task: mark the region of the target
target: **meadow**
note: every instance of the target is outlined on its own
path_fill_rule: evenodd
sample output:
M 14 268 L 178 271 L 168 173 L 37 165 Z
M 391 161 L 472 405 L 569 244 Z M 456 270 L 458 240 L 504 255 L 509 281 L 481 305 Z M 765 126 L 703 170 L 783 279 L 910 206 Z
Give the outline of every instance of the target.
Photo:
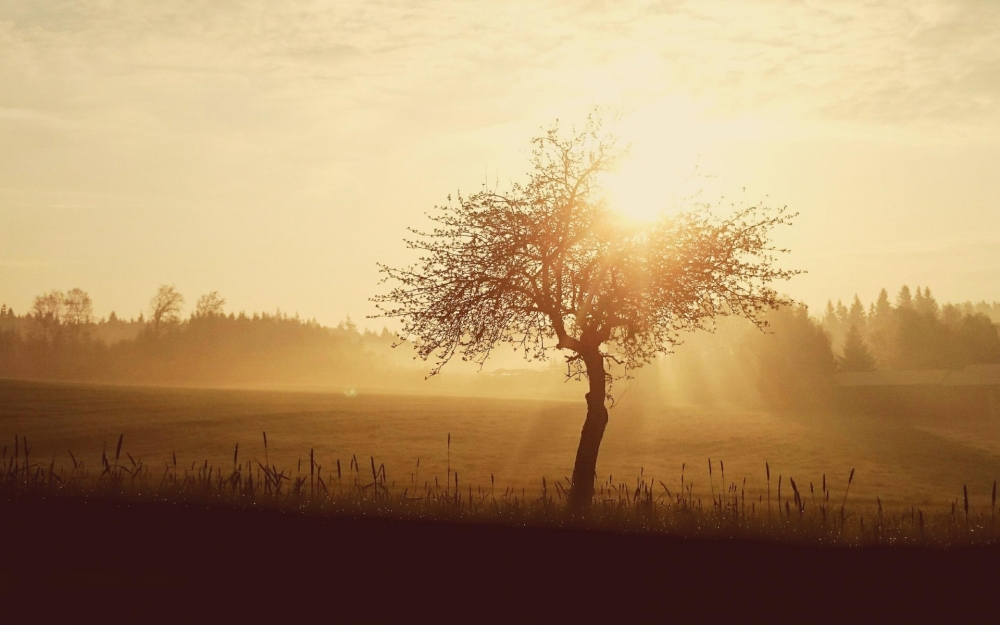
M 259 459 L 293 473 L 308 472 L 310 455 L 325 475 L 332 476 L 338 461 L 345 472 L 354 460 L 379 466 L 387 486 L 395 491 L 443 484 L 459 473 L 462 489 L 486 487 L 538 497 L 546 483 L 550 497 L 559 497 L 570 473 L 583 416 L 583 402 L 368 394 L 136 387 L 38 383 L 0 380 L 0 438 L 7 458 L 13 451 L 15 435 L 27 438 L 34 462 L 66 468 L 78 460 L 99 469 L 103 451 L 108 457 L 121 436 L 127 453 L 148 467 L 193 466 L 231 467 L 236 443 L 242 460 Z M 850 503 L 864 510 L 880 506 L 903 513 L 917 507 L 928 512 L 946 512 L 954 505 L 963 508 L 966 495 L 974 513 L 990 512 L 993 483 L 1000 474 L 1000 439 L 995 422 L 941 423 L 906 421 L 830 413 L 777 412 L 702 406 L 658 406 L 628 392 L 613 410 L 599 461 L 599 484 L 650 483 L 657 497 L 681 491 L 682 470 L 687 498 L 709 502 L 734 484 L 748 503 L 763 502 L 768 486 L 765 465 L 770 469 L 773 496 L 781 479 L 788 499 L 790 477 L 802 492 L 819 492 L 825 480 L 834 501 L 843 496 L 851 472 Z

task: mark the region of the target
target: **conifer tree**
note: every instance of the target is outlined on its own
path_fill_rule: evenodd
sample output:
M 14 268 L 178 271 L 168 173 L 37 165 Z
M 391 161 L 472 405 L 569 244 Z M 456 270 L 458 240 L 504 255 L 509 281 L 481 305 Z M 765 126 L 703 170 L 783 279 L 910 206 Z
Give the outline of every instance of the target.
M 849 317 L 849 313 L 848 309 L 841 300 L 838 300 L 836 307 L 836 314 L 838 322 L 842 331 L 846 331 L 848 329 Z
M 836 311 L 832 302 L 832 300 L 828 300 L 825 310 L 822 323 L 828 332 L 833 333 L 838 329 L 839 323 L 836 315 Z
M 875 358 L 880 367 L 885 368 L 891 366 L 894 362 L 893 309 L 890 303 L 887 290 L 882 287 L 867 320 L 868 338 Z
M 910 289 L 907 285 L 903 285 L 897 295 L 896 307 L 900 309 L 905 309 L 912 308 L 913 302 Z
M 891 314 L 892 308 L 888 298 L 888 294 L 886 289 L 882 288 L 874 305 L 874 313 L 873 320 L 883 320 L 887 322 Z
M 857 326 L 852 325 L 846 336 L 843 354 L 838 360 L 839 369 L 846 372 L 862 372 L 875 370 L 876 361 L 874 356 L 862 336 Z
M 866 332 L 866 317 L 864 307 L 858 295 L 855 294 L 852 304 L 848 312 L 847 322 L 848 326 L 855 326 L 863 336 Z
M 914 305 L 918 313 L 931 318 L 937 318 L 939 313 L 939 306 L 928 287 L 924 287 L 922 294 L 918 287 L 917 294 L 914 299 Z

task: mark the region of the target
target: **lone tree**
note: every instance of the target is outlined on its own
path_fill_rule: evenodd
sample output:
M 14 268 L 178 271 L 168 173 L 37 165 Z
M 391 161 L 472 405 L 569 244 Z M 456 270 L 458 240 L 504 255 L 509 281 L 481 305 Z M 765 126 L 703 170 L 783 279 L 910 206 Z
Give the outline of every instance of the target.
M 427 215 L 435 224 L 430 231 L 411 230 L 415 237 L 406 243 L 421 254 L 418 264 L 403 268 L 378 265 L 392 289 L 373 299 L 383 316 L 401 319 L 401 339 L 412 341 L 422 359 L 434 358 L 433 376 L 454 356 L 482 364 L 500 343 L 514 343 L 528 359 L 544 359 L 553 349 L 566 351 L 567 377 L 588 380 L 587 411 L 575 460 L 569 503 L 572 512 L 584 512 L 592 502 L 598 453 L 608 420 L 611 382 L 677 346 L 682 332 L 712 328 L 716 316 L 739 315 L 764 328 L 764 312 L 790 302 L 769 286 L 799 272 L 776 268 L 775 249 L 769 237 L 772 229 L 793 219 L 784 207 L 744 206 L 723 219 L 712 214 L 708 205 L 696 204 L 690 210 L 639 228 L 622 218 L 607 202 L 598 182 L 601 173 L 613 170 L 621 155 L 613 135 L 602 130 L 600 120 L 591 116 L 584 128 L 561 134 L 558 123 L 534 140 L 529 178 L 504 192 L 486 189 L 468 197 L 461 195 Z

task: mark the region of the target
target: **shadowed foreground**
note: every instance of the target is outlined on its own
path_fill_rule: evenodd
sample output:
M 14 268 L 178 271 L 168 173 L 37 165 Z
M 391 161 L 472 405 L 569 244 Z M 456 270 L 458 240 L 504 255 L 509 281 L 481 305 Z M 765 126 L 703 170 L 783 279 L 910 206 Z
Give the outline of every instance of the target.
M 0 533 L 4 538 L 0 585 L 7 606 L 33 606 L 31 595 L 52 598 L 37 609 L 76 610 L 78 601 L 114 600 L 117 610 L 138 601 L 198 617 L 207 602 L 228 613 L 273 609 L 316 612 L 328 622 L 386 621 L 491 621 L 506 615 L 517 621 L 565 622 L 572 613 L 584 622 L 641 611 L 668 621 L 686 614 L 718 619 L 725 615 L 786 620 L 807 609 L 810 622 L 850 613 L 868 622 L 880 615 L 898 619 L 905 614 L 949 613 L 986 608 L 998 581 L 999 547 L 972 547 L 943 550 L 912 547 L 825 548 L 771 543 L 614 534 L 567 529 L 515 528 L 501 526 L 309 516 L 279 512 L 149 502 L 135 503 L 33 497 L 0 500 Z

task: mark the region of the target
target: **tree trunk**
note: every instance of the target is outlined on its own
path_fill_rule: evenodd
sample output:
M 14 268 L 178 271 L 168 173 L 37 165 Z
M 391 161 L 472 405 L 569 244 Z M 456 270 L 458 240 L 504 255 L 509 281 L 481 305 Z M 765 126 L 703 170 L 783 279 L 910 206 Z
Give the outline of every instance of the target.
M 596 349 L 594 353 L 585 355 L 584 360 L 589 380 L 589 391 L 586 396 L 588 410 L 581 434 L 572 477 L 572 486 L 569 497 L 569 506 L 571 513 L 576 514 L 588 511 L 592 503 L 598 453 L 608 420 L 608 412 L 605 406 L 606 388 L 606 377 L 603 357 Z

